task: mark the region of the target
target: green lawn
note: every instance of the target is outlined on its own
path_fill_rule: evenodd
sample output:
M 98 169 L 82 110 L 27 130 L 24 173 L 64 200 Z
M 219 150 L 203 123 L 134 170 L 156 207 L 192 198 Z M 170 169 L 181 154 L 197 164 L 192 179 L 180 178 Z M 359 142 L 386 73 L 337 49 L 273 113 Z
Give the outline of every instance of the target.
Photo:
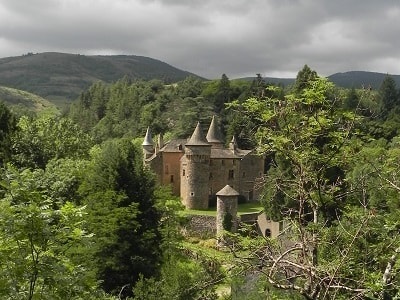
M 257 202 L 250 202 L 252 203 L 239 204 L 238 209 L 238 213 L 239 215 L 259 212 L 263 210 L 263 208 L 261 204 Z M 216 216 L 216 208 L 210 208 L 206 210 L 185 210 L 182 212 L 186 215 L 199 215 Z

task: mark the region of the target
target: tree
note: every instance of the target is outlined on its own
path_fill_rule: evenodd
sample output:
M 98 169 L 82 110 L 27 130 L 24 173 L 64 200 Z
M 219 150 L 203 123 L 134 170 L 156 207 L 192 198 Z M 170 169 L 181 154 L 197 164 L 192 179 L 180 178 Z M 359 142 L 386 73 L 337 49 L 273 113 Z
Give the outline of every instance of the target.
M 52 116 L 42 116 L 36 119 L 32 119 L 27 117 L 22 117 L 18 123 L 18 131 L 13 135 L 12 144 L 12 160 L 17 166 L 21 167 L 40 168 L 44 169 L 46 165 L 51 159 L 70 158 L 84 158 L 88 156 L 88 151 L 92 145 L 92 141 L 89 135 L 85 133 L 75 124 L 69 119 L 63 118 L 59 118 Z
M 355 110 L 359 107 L 360 103 L 360 100 L 358 95 L 357 92 L 353 86 L 348 92 L 344 101 L 344 108 L 347 110 Z
M 230 102 L 231 100 L 231 90 L 229 78 L 224 74 L 223 74 L 219 82 L 216 96 L 214 104 L 216 113 L 218 114 L 222 112 L 225 108 L 225 104 Z
M 131 287 L 138 279 L 140 274 L 146 277 L 152 276 L 159 270 L 160 256 L 160 238 L 159 225 L 160 215 L 155 205 L 155 197 L 154 192 L 155 184 L 153 176 L 144 169 L 140 150 L 133 145 L 129 139 L 109 140 L 92 151 L 92 159 L 84 181 L 79 190 L 87 207 L 89 228 L 95 235 L 94 243 L 90 253 L 86 256 L 88 260 L 92 261 L 97 277 L 101 281 L 102 288 L 107 292 L 117 294 L 123 289 L 124 296 L 131 295 Z
M 221 280 L 222 275 L 219 269 L 219 263 L 214 259 L 207 257 L 202 253 L 196 252 L 184 246 L 184 239 L 181 233 L 180 228 L 186 219 L 180 213 L 184 208 L 179 198 L 172 195 L 170 188 L 161 187 L 157 189 L 156 193 L 157 201 L 157 206 L 162 215 L 160 224 L 161 238 L 161 247 L 163 252 L 160 273 L 155 276 L 146 279 L 142 277 L 136 284 L 134 288 L 135 299 L 141 300 L 162 299 L 180 299 L 184 300 L 197 299 L 216 299 L 215 287 L 214 283 Z
M 308 82 L 304 89 L 293 94 L 287 95 L 284 100 L 272 98 L 262 99 L 252 98 L 246 101 L 243 105 L 250 117 L 256 119 L 260 125 L 257 132 L 258 150 L 262 153 L 275 155 L 274 163 L 267 175 L 265 185 L 268 191 L 265 201 L 267 214 L 282 221 L 286 230 L 281 242 L 266 240 L 259 244 L 253 243 L 255 247 L 251 263 L 266 276 L 268 281 L 275 287 L 282 289 L 296 290 L 307 299 L 316 299 L 336 294 L 346 298 L 366 296 L 370 291 L 367 280 L 358 274 L 349 275 L 347 267 L 351 264 L 362 265 L 361 260 L 352 259 L 345 264 L 340 258 L 338 264 L 330 264 L 329 259 L 335 253 L 350 259 L 353 243 L 362 241 L 362 234 L 357 230 L 364 229 L 365 221 L 370 220 L 363 214 L 352 215 L 345 208 L 344 204 L 347 188 L 345 184 L 345 172 L 349 155 L 351 133 L 357 119 L 353 113 L 340 109 L 337 97 L 329 98 L 334 94 L 333 85 L 323 78 L 317 78 Z M 333 242 L 338 235 L 329 236 L 328 232 L 337 230 L 346 223 L 345 218 L 350 218 L 345 226 L 358 223 L 343 240 L 342 248 Z
M 298 72 L 295 83 L 293 87 L 293 92 L 296 93 L 301 93 L 304 89 L 309 88 L 312 83 L 318 76 L 317 72 L 311 69 L 308 65 L 304 65 L 303 69 Z
M 0 100 L 0 164 L 2 165 L 10 159 L 11 153 L 10 148 L 11 150 L 11 137 L 12 133 L 16 130 L 16 120 L 14 116 L 5 104 Z
M 391 110 L 393 110 L 399 104 L 398 98 L 399 100 L 398 92 L 396 88 L 396 84 L 394 80 L 391 76 L 387 75 L 383 81 L 381 85 L 379 90 L 379 94 L 382 105 L 382 114 L 383 118 L 387 117 Z
M 2 174 L 0 208 L 0 298 L 8 299 L 99 299 L 103 296 L 98 290 L 96 280 L 89 275 L 86 262 L 77 263 L 74 252 L 77 247 L 85 247 L 92 236 L 86 230 L 84 219 L 85 215 L 85 207 L 77 207 L 70 202 L 60 203 L 47 195 L 45 190 L 40 184 L 43 170 L 32 171 L 28 170 L 19 173 L 9 166 Z

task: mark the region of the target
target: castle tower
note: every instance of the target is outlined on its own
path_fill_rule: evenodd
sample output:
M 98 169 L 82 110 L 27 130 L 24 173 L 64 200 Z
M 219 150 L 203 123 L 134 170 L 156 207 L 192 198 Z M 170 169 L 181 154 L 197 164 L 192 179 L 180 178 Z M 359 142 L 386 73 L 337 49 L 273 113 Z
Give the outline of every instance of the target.
M 213 116 L 212 119 L 211 123 L 206 136 L 207 141 L 212 145 L 212 148 L 216 148 L 220 149 L 223 148 L 223 139 L 222 134 L 216 120 L 215 116 Z
M 226 242 L 224 235 L 225 231 L 233 232 L 237 232 L 238 222 L 237 214 L 238 206 L 238 199 L 239 193 L 229 185 L 226 185 L 225 187 L 216 193 L 217 199 L 217 215 L 216 219 L 217 233 L 217 241 L 218 245 L 223 246 Z
M 155 150 L 154 148 L 154 144 L 152 138 L 151 131 L 150 133 L 150 129 L 148 126 L 144 140 L 142 144 L 143 152 L 143 157 L 145 160 L 149 158 L 153 155 Z
M 181 160 L 181 170 L 182 174 L 181 187 L 181 197 L 186 208 L 191 209 L 208 209 L 209 184 L 210 160 L 211 150 L 211 146 L 207 141 L 202 131 L 199 122 L 197 125 L 190 139 L 185 146 L 185 154 Z
M 236 150 L 237 150 L 238 146 L 235 136 L 233 135 L 231 142 L 229 144 L 229 148 L 234 154 Z

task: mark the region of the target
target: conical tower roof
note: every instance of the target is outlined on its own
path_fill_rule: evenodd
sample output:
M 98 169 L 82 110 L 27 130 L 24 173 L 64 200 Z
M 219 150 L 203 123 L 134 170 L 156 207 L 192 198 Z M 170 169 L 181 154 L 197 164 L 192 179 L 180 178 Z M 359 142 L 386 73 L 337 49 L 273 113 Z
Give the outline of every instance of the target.
M 210 145 L 204 135 L 200 125 L 200 122 L 198 122 L 196 127 L 190 139 L 186 144 L 186 145 L 191 146 L 210 146 Z
M 239 193 L 229 185 L 227 185 L 215 194 L 218 196 L 239 196 Z
M 154 144 L 152 138 L 151 131 L 150 133 L 150 129 L 148 126 L 144 140 L 142 144 L 144 146 L 153 146 Z
M 235 135 L 233 135 L 232 138 L 231 142 L 229 144 L 229 148 L 232 150 L 236 150 L 238 146 Z
M 215 116 L 213 116 L 212 119 L 211 123 L 206 136 L 208 142 L 213 143 L 223 144 L 223 138 L 216 120 Z

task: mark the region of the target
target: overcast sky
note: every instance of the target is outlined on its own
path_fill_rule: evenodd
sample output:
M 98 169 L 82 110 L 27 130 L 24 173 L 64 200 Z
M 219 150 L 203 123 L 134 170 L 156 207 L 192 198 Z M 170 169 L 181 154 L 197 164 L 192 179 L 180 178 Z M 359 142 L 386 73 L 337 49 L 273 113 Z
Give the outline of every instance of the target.
M 230 79 L 245 76 L 254 76 L 257 72 L 264 76 L 293 77 L 306 64 L 323 76 L 354 70 L 372 71 L 400 75 L 400 1 L 378 0 L 0 0 L 0 57 L 16 56 L 31 52 L 35 53 L 50 51 L 85 54 L 125 54 L 142 55 L 161 60 L 181 69 L 209 78 L 220 78 L 224 72 Z

